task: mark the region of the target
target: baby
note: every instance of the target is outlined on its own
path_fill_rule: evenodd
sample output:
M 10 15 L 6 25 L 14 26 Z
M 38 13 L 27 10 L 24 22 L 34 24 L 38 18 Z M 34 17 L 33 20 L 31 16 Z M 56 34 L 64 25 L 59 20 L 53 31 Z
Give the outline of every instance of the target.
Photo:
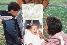
M 24 39 L 24 41 L 25 45 L 41 45 L 40 38 L 37 32 L 38 32 L 38 28 L 37 25 L 33 24 L 32 24 L 29 29 L 29 32 L 25 34 Z

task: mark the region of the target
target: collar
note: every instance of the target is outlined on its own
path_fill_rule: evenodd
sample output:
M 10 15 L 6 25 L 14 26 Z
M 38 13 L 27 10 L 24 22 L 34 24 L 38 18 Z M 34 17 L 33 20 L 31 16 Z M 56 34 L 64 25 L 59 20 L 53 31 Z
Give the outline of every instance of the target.
M 61 32 L 59 32 L 54 35 L 50 35 L 49 38 L 59 38 L 59 36 L 61 36 L 65 34 L 62 30 Z

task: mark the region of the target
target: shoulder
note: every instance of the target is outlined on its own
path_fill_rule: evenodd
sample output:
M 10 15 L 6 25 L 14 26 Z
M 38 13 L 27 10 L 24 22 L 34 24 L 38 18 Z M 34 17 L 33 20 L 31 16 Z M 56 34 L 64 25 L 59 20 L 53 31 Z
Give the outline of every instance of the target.
M 64 34 L 63 37 L 64 42 L 67 43 L 67 34 Z
M 10 27 L 14 27 L 15 22 L 13 21 L 15 20 L 11 19 L 9 20 L 8 20 L 4 22 L 6 26 Z
M 6 20 L 5 23 L 10 23 L 14 22 L 14 19 L 8 19 L 10 20 Z
M 64 33 L 63 38 L 67 38 L 67 34 L 65 34 Z

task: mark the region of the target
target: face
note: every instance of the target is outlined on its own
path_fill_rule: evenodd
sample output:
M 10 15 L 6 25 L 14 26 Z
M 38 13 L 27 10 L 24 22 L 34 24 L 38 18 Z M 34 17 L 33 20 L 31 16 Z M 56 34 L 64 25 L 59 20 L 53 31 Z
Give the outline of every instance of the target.
M 32 34 L 36 35 L 37 33 L 37 29 L 38 31 L 37 26 L 32 26 L 30 30 Z
M 11 10 L 10 13 L 14 16 L 16 17 L 17 16 L 19 11 L 17 11 Z
M 48 31 L 48 27 L 47 23 L 44 27 L 46 31 L 47 33 Z

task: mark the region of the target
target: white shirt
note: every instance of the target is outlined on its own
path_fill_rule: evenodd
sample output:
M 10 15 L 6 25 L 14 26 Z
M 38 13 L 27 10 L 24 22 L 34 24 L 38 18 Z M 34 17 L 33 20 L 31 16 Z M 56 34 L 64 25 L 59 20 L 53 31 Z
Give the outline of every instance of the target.
M 41 45 L 40 38 L 38 35 L 33 35 L 29 30 L 29 32 L 25 34 L 24 39 L 24 43 L 28 45 L 28 44 L 32 43 L 34 45 Z

